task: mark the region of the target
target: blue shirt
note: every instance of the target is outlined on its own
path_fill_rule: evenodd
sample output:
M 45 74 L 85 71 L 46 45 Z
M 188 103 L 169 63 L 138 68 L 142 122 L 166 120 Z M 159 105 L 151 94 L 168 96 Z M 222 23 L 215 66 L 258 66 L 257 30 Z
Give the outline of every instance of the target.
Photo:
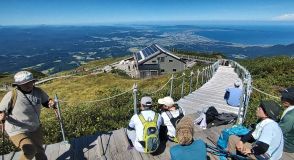
M 229 92 L 229 97 L 225 100 L 227 100 L 227 104 L 231 106 L 237 107 L 240 106 L 240 99 L 242 92 L 243 91 L 239 88 L 229 88 L 225 91 L 228 92 Z
M 172 147 L 170 149 L 171 160 L 206 160 L 206 148 L 205 143 L 201 140 L 194 140 L 192 144 L 185 146 L 179 145 L 179 144 Z

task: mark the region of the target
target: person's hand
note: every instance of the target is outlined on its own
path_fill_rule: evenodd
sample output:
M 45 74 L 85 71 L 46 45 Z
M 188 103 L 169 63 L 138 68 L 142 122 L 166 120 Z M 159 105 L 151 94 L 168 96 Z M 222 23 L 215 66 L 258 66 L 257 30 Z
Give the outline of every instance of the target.
M 49 108 L 51 108 L 55 109 L 56 108 L 56 104 L 54 100 L 50 99 L 49 100 L 48 104 Z
M 242 152 L 242 151 L 244 148 L 244 143 L 241 141 L 239 141 L 238 143 L 237 141 L 236 148 L 238 151 Z
M 1 122 L 5 121 L 6 117 L 6 116 L 5 112 L 1 111 L 0 114 L 0 120 Z
M 251 149 L 247 148 L 248 147 L 243 147 L 243 150 L 240 152 L 243 154 L 247 156 L 247 155 L 251 154 Z

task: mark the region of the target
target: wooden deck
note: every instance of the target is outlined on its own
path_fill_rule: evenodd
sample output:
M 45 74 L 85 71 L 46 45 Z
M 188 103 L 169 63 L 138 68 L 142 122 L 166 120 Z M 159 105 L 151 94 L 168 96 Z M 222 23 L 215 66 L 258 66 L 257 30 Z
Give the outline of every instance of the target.
M 241 81 L 236 73 L 235 73 L 233 68 L 228 66 L 219 66 L 219 68 L 211 79 L 201 87 L 195 91 L 179 100 L 177 103 L 185 110 L 187 114 L 191 114 L 196 112 L 198 111 L 202 111 L 204 107 L 205 108 L 210 106 L 214 106 L 219 112 L 228 112 L 238 114 L 239 107 L 232 107 L 228 105 L 224 99 L 224 96 L 226 88 L 230 87 L 234 87 L 234 82 L 239 79 L 241 83 Z
M 170 158 L 169 150 L 171 146 L 175 145 L 175 143 L 169 142 L 163 143 L 160 147 L 159 152 L 153 155 L 149 154 L 141 153 L 134 149 L 128 149 L 129 144 L 127 140 L 124 127 L 117 130 L 102 134 L 97 134 L 88 136 L 84 136 L 79 138 L 74 139 L 68 143 L 60 143 L 45 145 L 45 149 L 48 160 L 62 160 L 66 159 L 81 160 L 85 159 L 94 160 L 166 160 Z M 222 129 L 229 126 L 221 126 L 205 130 L 198 129 L 195 125 L 194 132 L 194 138 L 203 140 L 207 143 L 213 145 L 207 138 L 207 136 L 212 137 L 217 137 Z M 10 159 L 17 160 L 19 157 L 20 152 L 6 154 L 4 159 L 6 160 Z

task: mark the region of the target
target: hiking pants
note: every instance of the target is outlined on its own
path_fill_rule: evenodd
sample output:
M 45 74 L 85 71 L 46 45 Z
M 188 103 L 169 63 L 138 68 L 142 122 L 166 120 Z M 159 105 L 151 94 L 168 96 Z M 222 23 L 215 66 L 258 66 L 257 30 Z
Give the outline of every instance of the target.
M 282 158 L 280 159 L 285 160 L 293 160 L 294 158 L 294 153 L 283 152 Z
M 236 146 L 237 142 L 239 142 L 241 138 L 235 135 L 231 135 L 229 138 L 228 147 L 228 151 L 231 153 L 236 154 Z M 246 143 L 244 144 L 246 148 L 248 148 L 252 149 L 252 145 L 250 143 Z M 251 159 L 256 159 L 256 158 L 255 156 L 251 154 L 252 155 L 247 156 Z
M 36 160 L 47 160 L 47 155 L 46 157 L 45 151 L 42 145 L 43 145 L 43 135 L 41 127 L 39 127 L 36 131 L 32 132 L 18 134 L 10 137 L 11 141 L 15 144 L 14 145 L 22 150 L 22 152 L 20 156 L 20 160 L 30 160 L 34 158 L 34 156 Z

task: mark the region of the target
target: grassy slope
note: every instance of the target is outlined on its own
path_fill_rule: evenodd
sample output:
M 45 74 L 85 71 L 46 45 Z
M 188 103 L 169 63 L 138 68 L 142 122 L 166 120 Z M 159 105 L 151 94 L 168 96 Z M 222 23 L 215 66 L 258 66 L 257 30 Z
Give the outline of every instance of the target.
M 289 87 L 294 85 L 294 59 L 286 56 L 279 56 L 277 57 L 259 58 L 252 60 L 244 60 L 240 61 L 240 64 L 246 67 L 252 75 L 253 81 L 253 86 L 267 93 L 278 97 L 280 96 L 279 91 L 280 89 Z M 260 93 L 255 90 L 253 90 L 247 114 L 246 124 L 250 124 L 256 121 L 255 111 L 261 99 L 275 100 L 276 102 L 280 103 L 279 98 L 277 99 L 270 97 Z

